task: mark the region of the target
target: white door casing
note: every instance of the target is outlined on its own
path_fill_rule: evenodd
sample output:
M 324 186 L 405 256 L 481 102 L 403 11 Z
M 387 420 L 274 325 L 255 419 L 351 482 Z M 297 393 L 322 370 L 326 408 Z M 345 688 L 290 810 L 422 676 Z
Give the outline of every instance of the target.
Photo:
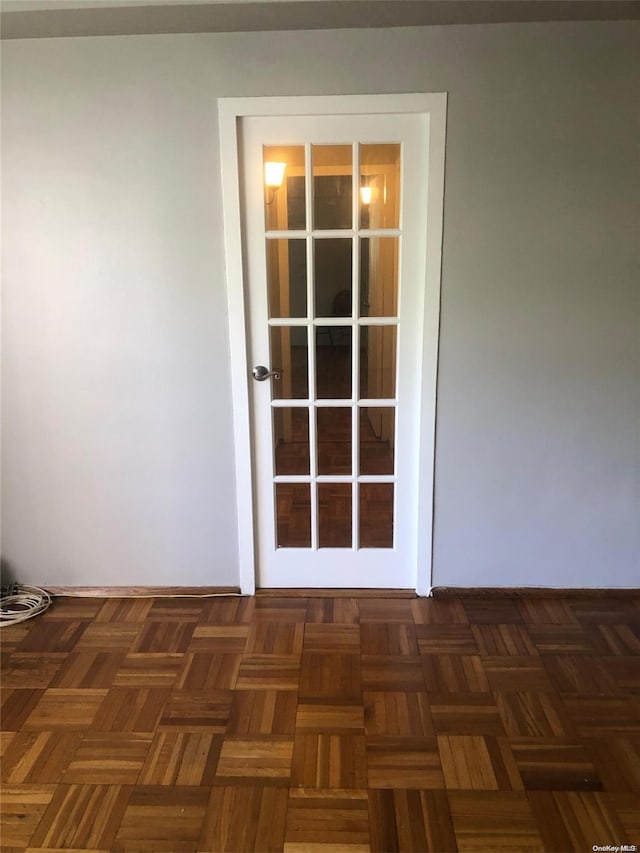
M 430 591 L 433 514 L 433 475 L 443 196 L 446 94 L 224 99 L 219 102 L 227 280 L 236 455 L 240 581 L 242 592 L 252 594 L 257 578 L 260 586 L 411 587 L 424 596 Z M 314 335 L 327 332 L 327 320 L 313 316 L 313 274 L 309 273 L 308 316 L 293 320 L 267 319 L 262 145 L 306 144 L 308 164 L 310 145 L 350 144 L 357 160 L 360 143 L 400 142 L 402 147 L 402 214 L 397 232 L 400 258 L 400 290 L 397 317 L 374 321 L 358 314 L 357 278 L 353 287 L 353 320 L 335 320 L 334 325 L 351 325 L 354 338 L 352 401 L 317 400 L 311 386 L 308 399 L 293 404 L 309 410 L 310 441 L 313 448 L 317 407 L 342 404 L 353 412 L 353 435 L 358 436 L 358 417 L 368 402 L 357 398 L 359 335 L 372 335 L 371 325 L 389 324 L 398 328 L 398 384 L 388 412 L 397 412 L 396 468 L 392 477 L 362 477 L 354 445 L 354 465 L 348 476 L 319 476 L 312 459 L 307 476 L 292 479 L 311 484 L 313 531 L 308 547 L 277 547 L 274 505 L 274 479 L 271 413 L 280 405 L 286 434 L 291 401 L 271 400 L 270 382 L 258 383 L 251 379 L 252 364 L 270 364 L 269 327 L 284 337 L 295 325 L 308 330 L 310 381 L 314 382 Z M 396 508 L 393 548 L 358 547 L 357 490 L 374 480 L 394 483 Z M 350 547 L 317 547 L 315 480 L 348 483 L 353 490 L 353 542 Z M 310 265 L 317 240 L 332 234 L 314 232 L 308 217 L 306 234 L 288 235 L 306 240 Z M 368 408 L 374 432 L 388 431 L 383 409 Z M 358 220 L 354 217 L 353 231 L 339 234 L 359 246 Z M 369 350 L 369 369 L 386 354 Z M 373 221 L 360 236 L 374 238 L 376 225 Z M 358 250 L 353 252 L 354 276 L 358 274 Z M 353 180 L 354 201 L 360 181 Z M 269 237 L 286 237 L 287 233 L 270 233 Z M 252 430 L 251 415 L 259 426 Z

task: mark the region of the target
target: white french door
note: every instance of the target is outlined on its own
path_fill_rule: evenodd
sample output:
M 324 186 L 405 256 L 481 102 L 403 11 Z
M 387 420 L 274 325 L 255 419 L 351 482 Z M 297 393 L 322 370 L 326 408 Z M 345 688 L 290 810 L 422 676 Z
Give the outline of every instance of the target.
M 220 105 L 228 295 L 229 299 L 239 521 L 241 583 L 244 592 L 260 587 L 368 587 L 429 589 L 431 551 L 433 462 L 446 95 L 403 95 L 302 98 L 230 99 Z

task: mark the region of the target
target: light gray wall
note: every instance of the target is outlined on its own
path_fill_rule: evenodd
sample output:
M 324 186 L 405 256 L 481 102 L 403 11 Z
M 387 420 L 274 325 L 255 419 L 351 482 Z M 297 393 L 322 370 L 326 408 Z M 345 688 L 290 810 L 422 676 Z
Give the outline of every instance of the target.
M 638 25 L 586 23 L 321 32 L 43 40 L 3 44 L 3 237 L 4 243 L 3 426 L 3 551 L 21 580 L 54 584 L 223 584 L 237 582 L 233 448 L 216 117 L 217 96 L 448 90 L 449 95 L 435 503 L 435 585 L 629 586 L 639 584 L 640 346 L 638 272 Z

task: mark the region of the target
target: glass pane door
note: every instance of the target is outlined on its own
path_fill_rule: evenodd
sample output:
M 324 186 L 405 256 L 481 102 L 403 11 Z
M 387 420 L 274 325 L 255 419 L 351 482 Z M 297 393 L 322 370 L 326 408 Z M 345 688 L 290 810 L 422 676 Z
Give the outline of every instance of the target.
M 331 115 L 251 116 L 243 120 L 241 137 L 244 259 L 248 337 L 253 491 L 258 586 L 270 587 L 415 587 L 417 566 L 418 440 L 420 425 L 422 331 L 426 266 L 427 124 L 416 114 Z
M 278 368 L 279 377 L 271 382 L 272 472 L 275 542 L 277 549 L 390 549 L 394 547 L 398 344 L 402 329 L 399 319 L 399 262 L 403 239 L 401 217 L 401 142 L 371 144 L 354 141 L 348 144 L 283 144 L 262 146 L 264 226 L 263 230 L 268 336 L 272 369 Z

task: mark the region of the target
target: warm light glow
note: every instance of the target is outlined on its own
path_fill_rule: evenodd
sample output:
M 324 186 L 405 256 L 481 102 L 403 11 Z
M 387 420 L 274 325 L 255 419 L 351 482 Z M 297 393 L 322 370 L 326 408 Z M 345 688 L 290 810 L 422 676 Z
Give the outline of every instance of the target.
M 360 189 L 361 200 L 363 205 L 369 205 L 372 199 L 372 187 L 368 186 L 362 186 Z
M 266 186 L 272 188 L 276 188 L 280 187 L 283 181 L 286 164 L 285 162 L 279 162 L 269 161 L 264 163 L 265 181 Z

